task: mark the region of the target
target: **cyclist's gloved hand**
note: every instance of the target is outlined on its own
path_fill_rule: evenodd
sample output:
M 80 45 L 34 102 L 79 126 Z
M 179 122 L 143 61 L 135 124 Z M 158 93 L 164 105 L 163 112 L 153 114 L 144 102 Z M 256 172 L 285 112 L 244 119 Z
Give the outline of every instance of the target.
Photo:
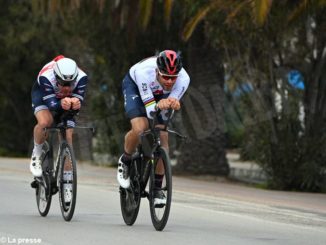
M 73 98 L 69 98 L 71 99 L 72 107 L 73 110 L 79 110 L 81 106 L 81 103 L 79 99 L 75 97 L 71 97 Z
M 61 100 L 61 107 L 65 110 L 70 110 L 72 104 L 71 103 L 71 98 L 67 97 L 66 97 L 62 99 Z
M 174 110 L 179 110 L 180 108 L 180 103 L 178 99 L 171 97 L 168 98 L 168 99 L 170 103 L 170 108 Z
M 161 99 L 157 104 L 157 108 L 159 108 L 161 110 L 165 110 L 170 108 L 171 104 L 169 97 L 168 99 Z

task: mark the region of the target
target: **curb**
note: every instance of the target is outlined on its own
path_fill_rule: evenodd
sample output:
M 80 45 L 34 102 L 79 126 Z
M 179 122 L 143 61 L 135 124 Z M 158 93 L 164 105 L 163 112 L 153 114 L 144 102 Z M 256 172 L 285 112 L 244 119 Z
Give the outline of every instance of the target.
M 227 153 L 227 157 L 229 164 L 230 168 L 230 172 L 229 177 L 233 179 L 248 183 L 257 184 L 265 183 L 267 180 L 266 174 L 263 170 L 257 163 L 249 161 L 241 161 L 240 159 L 240 155 L 237 153 Z

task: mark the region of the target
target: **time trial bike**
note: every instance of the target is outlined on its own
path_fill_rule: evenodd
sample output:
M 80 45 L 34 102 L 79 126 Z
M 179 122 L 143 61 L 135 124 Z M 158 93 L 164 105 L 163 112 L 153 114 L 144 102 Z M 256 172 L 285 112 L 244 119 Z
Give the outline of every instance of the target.
M 137 218 L 141 202 L 141 198 L 145 197 L 149 200 L 149 204 L 152 223 L 156 230 L 161 231 L 164 229 L 168 220 L 170 211 L 172 195 L 172 180 L 171 163 L 169 155 L 166 149 L 161 146 L 161 132 L 165 132 L 173 134 L 183 139 L 187 138 L 174 130 L 168 128 L 168 124 L 174 113 L 174 110 L 168 110 L 163 127 L 158 127 L 159 123 L 157 118 L 161 111 L 159 110 L 152 114 L 154 120 L 149 120 L 149 129 L 140 135 L 141 142 L 137 148 L 136 152 L 132 156 L 132 161 L 129 169 L 130 177 L 130 187 L 126 189 L 120 187 L 120 202 L 121 210 L 124 221 L 127 225 L 133 225 Z M 166 198 L 166 204 L 155 204 L 155 192 L 160 191 Z M 164 175 L 163 180 L 160 186 L 157 185 L 157 171 L 163 171 Z M 149 180 L 149 187 L 147 185 Z
M 36 189 L 36 199 L 38 210 L 41 216 L 47 216 L 51 206 L 52 196 L 59 192 L 59 200 L 61 212 L 64 220 L 69 221 L 72 219 L 75 209 L 77 194 L 77 169 L 76 160 L 72 146 L 68 144 L 66 137 L 66 131 L 69 127 L 68 124 L 68 120 L 74 117 L 79 111 L 68 111 L 63 113 L 59 120 L 59 123 L 52 127 L 46 128 L 43 130 L 49 135 L 43 146 L 42 153 L 42 167 L 43 173 L 41 177 L 35 177 L 33 182 L 31 184 L 32 187 Z M 54 151 L 54 146 L 55 134 L 59 131 L 59 142 L 58 151 L 55 160 Z M 83 128 L 90 129 L 94 132 L 94 127 L 81 127 L 77 126 L 74 128 Z

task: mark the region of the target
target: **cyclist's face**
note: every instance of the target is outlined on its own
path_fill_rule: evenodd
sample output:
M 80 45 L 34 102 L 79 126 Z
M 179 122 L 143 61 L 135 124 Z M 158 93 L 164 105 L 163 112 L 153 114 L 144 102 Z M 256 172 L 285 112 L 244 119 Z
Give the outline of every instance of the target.
M 61 96 L 66 97 L 66 96 L 70 96 L 72 93 L 73 88 L 70 86 L 61 86 L 59 83 L 58 85 L 59 91 L 61 95 Z
M 171 76 L 163 74 L 157 69 L 157 79 L 159 83 L 160 83 L 164 90 L 170 91 L 175 83 L 177 78 L 177 76 Z

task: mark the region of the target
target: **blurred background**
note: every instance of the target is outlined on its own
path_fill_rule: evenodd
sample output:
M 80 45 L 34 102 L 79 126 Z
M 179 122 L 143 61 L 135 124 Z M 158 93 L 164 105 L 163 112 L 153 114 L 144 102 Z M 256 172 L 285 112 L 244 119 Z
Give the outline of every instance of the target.
M 0 17 L 0 156 L 29 157 L 33 141 L 32 131 L 36 121 L 32 112 L 30 90 L 41 68 L 59 54 L 75 59 L 77 63 L 90 77 L 85 103 L 79 117 L 79 125 L 95 125 L 97 134 L 76 130 L 74 147 L 79 159 L 91 161 L 95 164 L 114 163 L 122 152 L 123 136 L 130 126 L 124 114 L 121 84 L 123 78 L 133 64 L 164 49 L 173 49 L 182 52 L 184 67 L 190 75 L 191 83 L 182 101 L 182 109 L 175 117 L 173 126 L 189 137 L 188 142 L 183 143 L 171 138 L 171 155 L 175 161 L 174 172 L 178 174 L 228 176 L 230 169 L 225 152 L 238 152 L 242 159 L 256 162 L 264 171 L 267 177 L 266 187 L 272 189 L 326 192 L 326 139 L 325 135 L 326 97 L 326 0 L 320 0 L 227 0 L 132 0 L 47 0 L 1 0 Z

